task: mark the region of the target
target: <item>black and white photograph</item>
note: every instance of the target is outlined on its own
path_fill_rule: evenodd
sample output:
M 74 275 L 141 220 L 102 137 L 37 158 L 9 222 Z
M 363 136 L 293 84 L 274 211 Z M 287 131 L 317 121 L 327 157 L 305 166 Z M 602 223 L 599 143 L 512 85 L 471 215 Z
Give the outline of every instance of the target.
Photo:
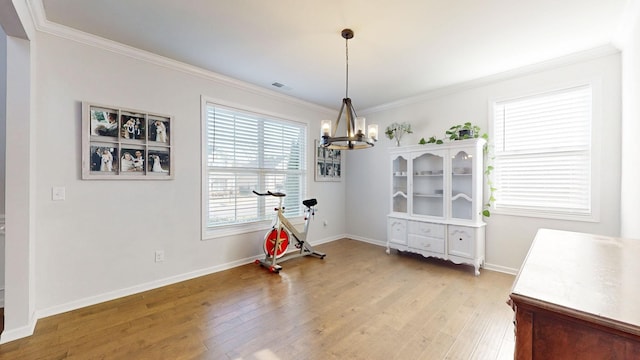
M 317 140 L 315 142 L 315 181 L 321 182 L 332 181 L 341 181 L 342 175 L 342 155 L 341 150 L 328 149 L 321 146 Z
M 91 172 L 96 172 L 109 174 L 110 173 L 114 174 L 117 173 L 118 165 L 118 149 L 108 144 L 92 144 L 90 147 L 90 160 L 91 158 L 90 168 Z
M 91 124 L 90 129 L 92 137 L 93 136 L 118 137 L 118 111 L 114 109 L 110 109 L 95 107 L 90 107 L 90 120 Z
M 129 172 L 138 174 L 143 175 L 145 170 L 144 163 L 145 165 L 144 149 L 127 148 L 123 148 L 121 152 L 120 165 L 120 172 Z
M 155 117 L 149 116 L 149 141 L 153 141 L 166 144 L 169 144 L 170 128 L 170 124 L 169 119 L 165 118 Z
M 148 159 L 148 166 L 147 170 L 149 175 L 169 175 L 170 167 L 170 159 L 169 152 L 165 150 L 154 150 L 150 149 Z
M 121 120 L 120 135 L 122 139 L 133 140 L 139 139 L 144 140 L 145 136 L 145 119 L 144 115 L 140 114 L 126 113 L 121 114 Z

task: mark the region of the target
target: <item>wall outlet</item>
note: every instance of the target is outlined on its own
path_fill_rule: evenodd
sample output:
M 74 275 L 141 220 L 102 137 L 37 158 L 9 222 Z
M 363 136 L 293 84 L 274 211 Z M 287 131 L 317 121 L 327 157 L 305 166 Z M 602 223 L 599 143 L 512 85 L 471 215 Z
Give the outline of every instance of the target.
M 155 262 L 163 262 L 165 259 L 165 255 L 163 250 L 156 250 L 155 253 Z

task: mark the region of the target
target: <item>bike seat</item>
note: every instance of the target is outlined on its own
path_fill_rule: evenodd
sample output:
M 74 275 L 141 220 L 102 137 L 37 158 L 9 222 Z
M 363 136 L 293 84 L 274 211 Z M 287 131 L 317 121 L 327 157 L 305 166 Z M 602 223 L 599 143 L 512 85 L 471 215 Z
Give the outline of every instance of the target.
M 317 200 L 315 199 L 306 199 L 308 200 L 303 200 L 302 204 L 309 208 L 314 206 L 317 205 Z

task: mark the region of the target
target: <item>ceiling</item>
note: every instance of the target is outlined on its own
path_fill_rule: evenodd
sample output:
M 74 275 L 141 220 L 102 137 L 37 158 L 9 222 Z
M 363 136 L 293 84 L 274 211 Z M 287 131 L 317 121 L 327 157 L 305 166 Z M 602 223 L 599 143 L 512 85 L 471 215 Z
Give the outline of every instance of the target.
M 611 43 L 619 30 L 628 0 L 304 0 L 90 0 L 31 0 L 43 2 L 47 20 L 273 90 L 330 108 L 338 108 L 345 93 L 345 41 L 339 34 L 344 27 L 354 29 L 355 36 L 349 43 L 349 94 L 357 109 L 365 109 L 421 94 L 436 89 L 495 74 Z M 275 81 L 284 85 L 281 89 L 271 86 Z

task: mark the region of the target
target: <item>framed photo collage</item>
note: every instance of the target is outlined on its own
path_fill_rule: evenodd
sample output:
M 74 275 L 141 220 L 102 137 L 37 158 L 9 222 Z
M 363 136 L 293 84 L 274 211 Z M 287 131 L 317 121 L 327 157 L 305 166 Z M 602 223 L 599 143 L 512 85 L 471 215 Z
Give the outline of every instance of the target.
M 344 168 L 342 158 L 341 150 L 337 150 L 327 149 L 319 145 L 319 141 L 315 140 L 315 182 L 336 182 L 341 181 Z
M 174 171 L 172 137 L 172 117 L 169 116 L 128 109 L 82 102 L 82 179 L 173 179 Z

